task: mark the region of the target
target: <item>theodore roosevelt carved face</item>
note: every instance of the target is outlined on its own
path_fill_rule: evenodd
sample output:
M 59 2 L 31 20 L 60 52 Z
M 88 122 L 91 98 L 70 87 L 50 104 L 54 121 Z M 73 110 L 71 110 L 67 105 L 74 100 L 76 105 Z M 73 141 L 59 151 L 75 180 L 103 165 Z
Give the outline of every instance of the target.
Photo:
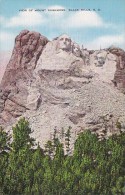
M 57 44 L 57 48 L 60 49 L 67 51 L 71 51 L 71 39 L 68 35 L 64 34 L 65 35 L 61 35 L 58 39 Z

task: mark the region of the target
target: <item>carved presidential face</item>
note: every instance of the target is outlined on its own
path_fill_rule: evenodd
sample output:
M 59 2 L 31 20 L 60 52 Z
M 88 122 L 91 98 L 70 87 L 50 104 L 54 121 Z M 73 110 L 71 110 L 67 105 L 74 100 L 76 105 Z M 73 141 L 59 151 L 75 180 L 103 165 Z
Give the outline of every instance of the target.
M 58 40 L 58 48 L 64 50 L 70 51 L 71 49 L 71 38 L 70 37 L 66 35 L 63 35 L 59 37 Z
M 80 57 L 81 53 L 81 51 L 79 45 L 77 43 L 73 43 L 72 48 L 72 50 L 75 56 Z
M 95 57 L 95 65 L 100 67 L 104 65 L 105 63 L 105 57 L 101 54 L 103 53 L 98 53 Z

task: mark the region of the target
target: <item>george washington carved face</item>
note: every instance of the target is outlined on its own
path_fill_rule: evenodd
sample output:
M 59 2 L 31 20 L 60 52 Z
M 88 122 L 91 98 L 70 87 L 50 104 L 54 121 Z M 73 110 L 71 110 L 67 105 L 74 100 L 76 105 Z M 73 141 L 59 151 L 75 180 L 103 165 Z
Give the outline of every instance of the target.
M 71 38 L 67 35 L 63 34 L 65 35 L 60 36 L 57 41 L 57 48 L 60 49 L 67 51 L 71 51 Z

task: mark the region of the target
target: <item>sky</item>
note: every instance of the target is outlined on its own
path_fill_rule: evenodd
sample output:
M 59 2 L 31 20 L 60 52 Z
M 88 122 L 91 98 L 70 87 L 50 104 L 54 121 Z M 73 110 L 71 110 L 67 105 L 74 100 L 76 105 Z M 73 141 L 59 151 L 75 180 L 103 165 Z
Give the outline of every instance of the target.
M 69 35 L 74 41 L 88 49 L 95 49 L 106 48 L 112 46 L 116 46 L 125 49 L 125 0 L 20 0 L 22 1 L 14 0 L 0 0 L 0 50 L 3 51 L 13 50 L 15 38 L 20 32 L 20 31 L 25 29 L 39 32 L 50 40 L 64 33 Z M 57 9 L 55 10 L 61 9 L 66 11 L 51 11 Z

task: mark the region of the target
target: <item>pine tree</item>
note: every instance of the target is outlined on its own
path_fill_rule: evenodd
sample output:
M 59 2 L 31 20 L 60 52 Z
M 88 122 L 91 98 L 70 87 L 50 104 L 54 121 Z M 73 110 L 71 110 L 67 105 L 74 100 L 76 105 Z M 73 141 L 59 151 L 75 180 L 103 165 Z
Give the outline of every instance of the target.
M 65 134 L 65 139 L 66 151 L 68 155 L 70 151 L 70 146 L 71 132 L 71 128 L 70 125 L 66 133 Z
M 0 129 L 0 154 L 3 152 L 8 152 L 6 151 L 10 150 L 10 142 L 11 136 L 8 136 L 10 135 L 6 132 L 4 130 L 1 126 Z
M 12 147 L 10 152 L 9 155 L 8 167 L 7 168 L 4 183 L 4 192 L 7 194 L 24 194 L 24 191 L 26 187 L 27 176 L 26 171 L 26 167 L 27 169 L 30 165 L 32 157 L 32 148 L 34 145 L 34 138 L 33 140 L 30 136 L 31 132 L 31 128 L 29 127 L 29 123 L 24 119 L 26 118 L 23 118 L 19 120 L 19 121 L 16 125 L 16 126 L 12 128 L 13 130 L 13 140 L 11 146 Z M 33 179 L 31 178 L 30 178 L 31 180 Z
M 48 140 L 50 141 L 47 141 L 46 145 L 45 143 L 45 154 L 49 156 L 49 157 L 53 157 L 54 155 L 54 153 L 55 149 L 53 144 L 52 141 Z
M 6 171 L 8 163 L 8 153 L 10 149 L 10 137 L 7 132 L 6 133 L 2 127 L 0 127 L 0 192 L 2 195 L 3 189 L 3 188 L 5 176 Z
M 17 152 L 22 148 L 28 146 L 26 147 L 31 148 L 33 145 L 34 147 L 34 141 L 35 141 L 34 139 L 30 137 L 30 135 L 32 132 L 30 126 L 29 128 L 29 123 L 25 118 L 21 118 L 18 122 L 15 127 L 11 128 L 13 129 L 13 136 L 12 149 L 16 152 L 17 150 Z

